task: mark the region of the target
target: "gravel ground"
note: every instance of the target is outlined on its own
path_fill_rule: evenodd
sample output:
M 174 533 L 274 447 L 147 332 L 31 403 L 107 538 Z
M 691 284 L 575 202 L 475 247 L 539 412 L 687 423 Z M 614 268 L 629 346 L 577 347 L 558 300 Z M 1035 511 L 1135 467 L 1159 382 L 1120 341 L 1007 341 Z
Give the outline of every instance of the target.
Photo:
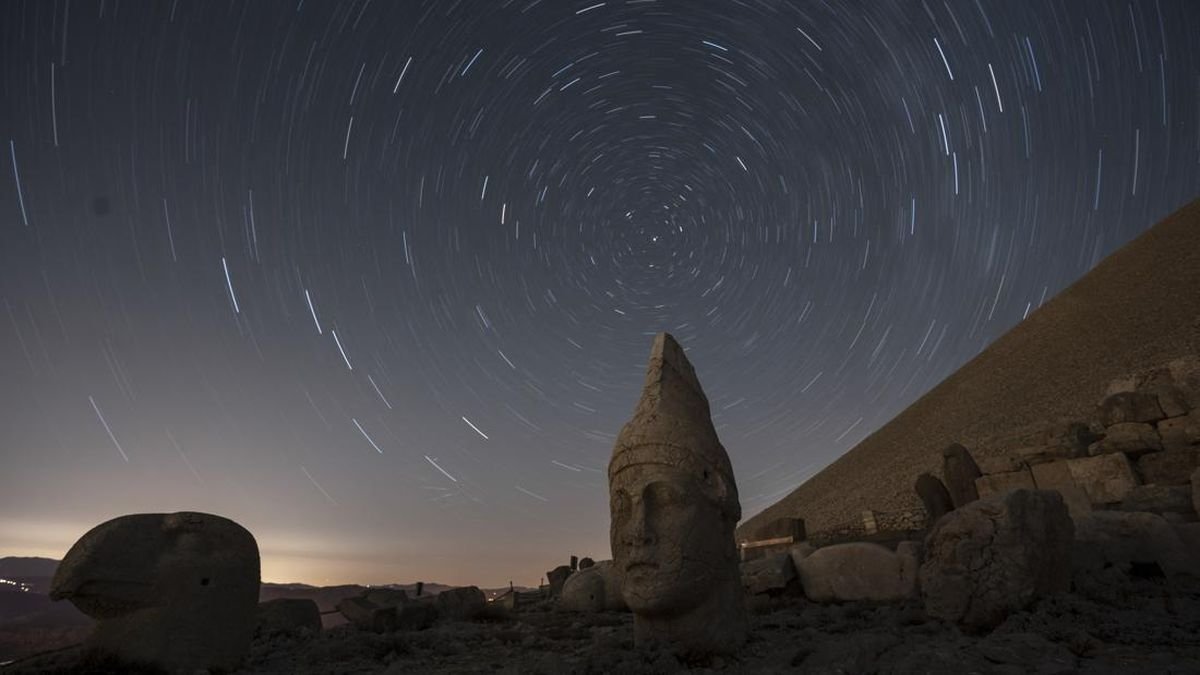
M 857 603 L 818 606 L 799 598 L 751 598 L 752 626 L 750 641 L 736 657 L 714 659 L 705 663 L 682 663 L 664 649 L 633 647 L 632 615 L 625 613 L 576 614 L 557 611 L 549 603 L 477 622 L 440 622 L 428 630 L 379 634 L 361 632 L 345 624 L 313 636 L 278 636 L 256 640 L 249 660 L 238 674 L 493 673 L 525 675 L 676 673 L 1006 673 L 1200 673 L 1200 587 L 1169 588 L 1163 579 L 1114 579 L 1087 596 L 1066 594 L 1045 598 L 1029 611 L 1017 613 L 988 635 L 967 635 L 955 626 L 927 618 L 919 602 L 888 605 Z M 0 670 L 4 673 L 138 673 L 127 666 L 101 663 L 84 666 L 78 651 L 67 651 Z

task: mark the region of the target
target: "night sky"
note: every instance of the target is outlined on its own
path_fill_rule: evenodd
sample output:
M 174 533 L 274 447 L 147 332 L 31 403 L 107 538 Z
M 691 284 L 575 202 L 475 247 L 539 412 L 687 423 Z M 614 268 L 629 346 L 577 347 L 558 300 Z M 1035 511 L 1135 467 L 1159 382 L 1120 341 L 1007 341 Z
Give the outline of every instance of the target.
M 572 554 L 609 558 L 607 466 L 616 434 L 635 406 L 654 332 L 671 331 L 686 348 L 709 397 L 717 429 L 734 465 L 745 516 L 762 510 L 864 438 L 1123 243 L 1200 192 L 1200 1 L 933 0 L 896 2 L 731 0 L 244 2 L 30 2 L 0 5 L 0 533 L 0 555 L 60 555 L 89 527 L 122 513 L 200 510 L 234 518 L 258 537 L 265 581 L 530 584 Z

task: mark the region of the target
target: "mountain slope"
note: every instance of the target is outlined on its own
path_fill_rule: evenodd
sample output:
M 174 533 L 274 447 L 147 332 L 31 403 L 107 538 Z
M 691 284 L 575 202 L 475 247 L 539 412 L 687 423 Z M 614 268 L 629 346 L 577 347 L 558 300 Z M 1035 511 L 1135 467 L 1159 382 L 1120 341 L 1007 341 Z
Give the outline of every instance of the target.
M 884 511 L 919 506 L 912 487 L 916 476 L 926 470 L 940 474 L 940 449 L 956 440 L 967 445 L 1010 429 L 1067 417 L 1085 419 L 1113 379 L 1188 354 L 1200 354 L 1200 199 L 1186 205 L 1122 247 L 866 439 L 775 504 L 744 522 L 737 531 L 740 540 L 775 517 L 803 517 L 811 533 L 854 519 L 865 509 Z

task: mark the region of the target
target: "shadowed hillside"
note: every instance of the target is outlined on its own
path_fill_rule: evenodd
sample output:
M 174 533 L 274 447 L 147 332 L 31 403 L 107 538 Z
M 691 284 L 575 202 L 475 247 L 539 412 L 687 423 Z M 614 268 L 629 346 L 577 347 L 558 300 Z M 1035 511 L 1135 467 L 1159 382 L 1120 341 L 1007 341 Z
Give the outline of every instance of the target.
M 1185 206 L 1118 250 L 850 451 L 776 503 L 743 523 L 738 530 L 739 540 L 776 517 L 803 517 L 812 532 L 855 518 L 865 509 L 888 510 L 919 506 L 913 487 L 916 475 L 927 470 L 940 474 L 940 449 L 956 440 L 968 446 L 1009 429 L 1070 417 L 1087 418 L 1112 379 L 1189 354 L 1200 354 L 1200 199 Z

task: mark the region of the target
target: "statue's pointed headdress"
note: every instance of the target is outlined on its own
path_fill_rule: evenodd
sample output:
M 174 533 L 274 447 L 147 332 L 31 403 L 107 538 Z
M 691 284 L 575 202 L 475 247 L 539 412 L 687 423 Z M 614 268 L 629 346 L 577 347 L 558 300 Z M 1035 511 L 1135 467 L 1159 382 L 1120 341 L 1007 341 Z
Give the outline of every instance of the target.
M 735 521 L 740 519 L 740 506 L 730 460 L 713 427 L 708 402 L 693 368 L 681 347 L 669 333 L 659 333 L 655 338 L 641 396 L 631 420 L 623 426 L 617 439 L 609 466 L 610 481 L 621 470 L 640 464 L 660 464 L 674 466 L 695 474 L 709 496 L 717 501 Z

